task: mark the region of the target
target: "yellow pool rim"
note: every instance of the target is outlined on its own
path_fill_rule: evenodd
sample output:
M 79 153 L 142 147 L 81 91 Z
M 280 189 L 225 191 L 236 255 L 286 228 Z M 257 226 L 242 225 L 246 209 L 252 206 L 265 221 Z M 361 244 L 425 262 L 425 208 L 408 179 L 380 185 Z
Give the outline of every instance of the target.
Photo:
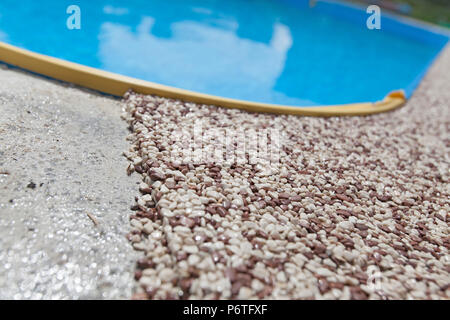
M 163 97 L 210 105 L 215 105 L 230 108 L 235 108 L 255 112 L 329 117 L 334 116 L 353 116 L 374 114 L 393 110 L 402 106 L 406 101 L 405 93 L 401 90 L 390 92 L 382 101 L 326 106 L 302 107 L 288 106 L 262 103 L 226 98 L 176 88 L 113 73 L 33 52 L 5 43 L 0 41 L 0 61 L 29 71 L 62 81 L 68 82 L 104 93 L 122 97 L 130 89 L 137 93 L 157 95 Z

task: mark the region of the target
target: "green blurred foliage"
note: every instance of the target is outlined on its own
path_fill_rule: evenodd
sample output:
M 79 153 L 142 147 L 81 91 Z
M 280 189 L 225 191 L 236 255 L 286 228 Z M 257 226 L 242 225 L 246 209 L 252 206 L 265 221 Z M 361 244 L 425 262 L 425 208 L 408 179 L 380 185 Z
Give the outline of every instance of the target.
M 381 2 L 393 2 L 401 4 L 406 4 L 410 5 L 412 9 L 409 15 L 414 18 L 437 24 L 448 27 L 450 27 L 450 0 L 391 0 L 387 1 L 381 0 Z M 356 0 L 356 2 L 362 2 L 366 4 L 371 1 L 364 1 Z M 373 4 L 377 4 L 377 1 L 373 1 Z

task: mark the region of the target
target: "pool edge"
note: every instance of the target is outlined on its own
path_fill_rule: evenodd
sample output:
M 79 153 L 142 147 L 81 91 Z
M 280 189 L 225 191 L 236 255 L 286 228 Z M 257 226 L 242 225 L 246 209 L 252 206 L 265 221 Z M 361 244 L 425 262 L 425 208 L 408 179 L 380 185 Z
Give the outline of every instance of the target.
M 68 82 L 104 93 L 122 97 L 129 90 L 143 94 L 152 94 L 168 98 L 177 99 L 190 102 L 240 109 L 252 112 L 257 112 L 327 117 L 334 116 L 353 116 L 374 114 L 393 110 L 402 106 L 407 101 L 403 91 L 394 91 L 387 95 L 384 100 L 376 102 L 366 102 L 340 105 L 305 107 L 288 106 L 253 102 L 227 98 L 180 89 L 113 73 L 33 52 L 0 41 L 0 61 L 42 75 L 55 79 Z

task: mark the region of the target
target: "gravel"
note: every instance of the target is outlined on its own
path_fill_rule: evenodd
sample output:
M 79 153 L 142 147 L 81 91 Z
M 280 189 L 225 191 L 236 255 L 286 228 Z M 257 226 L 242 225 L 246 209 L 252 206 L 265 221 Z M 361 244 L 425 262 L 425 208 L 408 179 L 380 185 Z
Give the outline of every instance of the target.
M 125 95 L 123 116 L 130 125 L 128 162 L 119 154 L 127 148 L 125 123 L 119 120 L 120 102 L 1 66 L 0 73 L 0 299 L 103 299 L 108 298 L 165 299 L 448 299 L 450 292 L 449 233 L 450 119 L 449 115 L 450 51 L 448 47 L 432 68 L 414 96 L 405 107 L 390 113 L 364 117 L 342 118 L 317 118 L 262 114 L 195 104 L 130 92 Z M 183 154 L 189 145 L 182 133 L 196 134 L 200 123 L 205 134 L 202 140 L 194 140 L 195 150 L 203 150 L 208 158 L 196 158 L 199 154 Z M 224 144 L 237 161 L 228 161 L 213 151 Z M 253 138 L 259 133 L 264 137 L 257 150 Z M 258 151 L 265 148 L 274 153 L 261 155 Z M 242 142 L 242 131 L 250 137 Z M 248 143 L 246 152 L 241 149 L 242 143 Z M 228 142 L 229 134 L 237 134 Z
M 131 220 L 132 231 L 127 235 L 135 248 L 145 255 L 137 262 L 135 276 L 137 283 L 134 299 L 230 299 L 234 298 L 297 299 L 448 299 L 450 291 L 449 234 L 450 119 L 448 102 L 450 95 L 450 51 L 447 47 L 412 99 L 402 108 L 393 112 L 373 116 L 345 118 L 318 118 L 249 113 L 243 111 L 189 103 L 128 92 L 124 99 L 124 117 L 130 126 L 130 150 L 124 153 L 130 162 L 128 173 L 138 172 L 142 179 Z M 261 146 L 277 151 L 276 157 L 252 159 L 255 150 L 249 145 L 246 153 L 240 153 L 238 138 L 225 146 L 243 162 L 225 160 L 223 156 L 196 159 L 179 152 L 188 150 L 189 142 L 180 135 L 181 130 L 194 136 L 200 120 L 204 131 L 213 135 L 193 142 L 210 156 L 229 133 L 273 133 Z

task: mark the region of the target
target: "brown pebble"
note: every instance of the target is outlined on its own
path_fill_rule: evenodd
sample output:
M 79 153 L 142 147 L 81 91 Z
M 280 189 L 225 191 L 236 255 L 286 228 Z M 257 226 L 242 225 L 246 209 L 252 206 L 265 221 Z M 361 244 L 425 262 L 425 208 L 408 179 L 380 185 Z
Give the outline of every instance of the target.
M 342 194 L 336 194 L 335 197 L 340 200 L 350 202 L 354 201 L 352 199 L 352 198 L 346 195 Z
M 134 274 L 134 277 L 137 282 L 142 276 L 142 271 L 140 270 L 136 270 Z
M 208 206 L 207 208 L 206 206 L 206 211 L 209 213 L 214 215 L 215 213 L 216 215 L 216 208 L 212 206 Z
M 150 173 L 150 178 L 155 181 L 160 180 L 165 180 L 166 176 L 164 174 L 157 172 L 154 171 Z
M 330 282 L 327 284 L 331 287 L 329 288 L 336 289 L 340 289 L 340 290 L 344 288 L 344 284 L 339 282 Z
M 279 193 L 278 196 L 279 199 L 289 199 L 290 197 L 291 196 L 287 193 Z
M 296 196 L 293 196 L 289 199 L 294 202 L 298 202 L 302 200 L 303 199 L 302 196 L 298 195 L 294 195 Z
M 142 194 L 150 194 L 152 193 L 152 189 L 149 187 L 144 187 L 146 188 L 141 188 L 139 189 Z
M 386 202 L 392 199 L 392 196 L 388 195 L 378 195 L 376 196 L 378 200 L 382 202 Z
M 144 269 L 153 268 L 155 267 L 155 263 L 150 259 L 145 257 L 140 259 L 137 262 L 137 266 L 138 268 L 143 270 Z
M 321 294 L 323 294 L 327 292 L 331 289 L 326 279 L 319 279 L 318 282 L 318 287 Z
M 185 292 L 189 291 L 190 288 L 192 284 L 193 280 L 189 278 L 183 278 L 185 279 L 181 279 L 179 283 L 180 283 L 180 288 Z
M 347 218 L 351 216 L 352 216 L 352 212 L 348 210 L 345 210 L 339 209 L 335 211 L 337 212 L 336 213 Z
M 314 245 L 314 253 L 319 254 L 325 253 L 326 251 L 326 246 L 320 243 Z
M 365 300 L 369 297 L 367 295 L 361 288 L 357 287 L 351 287 L 350 289 L 351 295 L 351 299 L 354 300 Z
M 369 228 L 369 227 L 365 225 L 360 223 L 356 223 L 355 226 L 357 228 L 362 231 L 368 230 Z
M 221 217 L 225 217 L 227 213 L 227 211 L 224 207 L 220 206 L 219 205 L 216 209 L 216 211 Z

